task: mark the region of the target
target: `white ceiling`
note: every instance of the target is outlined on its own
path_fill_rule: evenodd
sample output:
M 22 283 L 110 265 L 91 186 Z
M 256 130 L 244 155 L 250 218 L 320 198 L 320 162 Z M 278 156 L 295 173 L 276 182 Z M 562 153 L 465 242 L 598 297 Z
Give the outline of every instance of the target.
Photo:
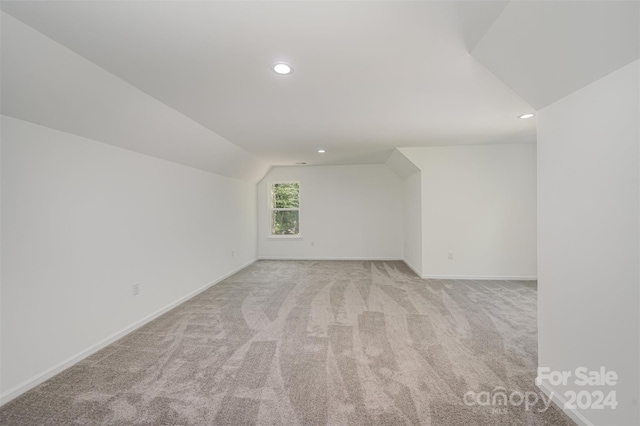
M 534 107 L 540 109 L 560 99 L 606 75 L 640 58 L 640 1 L 606 1 L 514 1 L 507 6 L 472 51 L 473 55 L 517 93 Z
M 401 152 L 402 147 L 393 151 L 391 155 L 388 159 L 385 164 L 397 174 L 401 179 L 405 179 L 415 173 L 420 172 L 419 168 Z
M 298 2 L 244 1 L 226 2 L 86 1 L 2 1 L 2 10 L 194 121 L 265 162 L 277 166 L 303 161 L 312 164 L 384 163 L 394 147 L 453 144 L 534 142 L 535 120 L 519 120 L 514 117 L 533 109 L 468 53 L 504 9 L 507 2 L 383 2 L 343 1 Z M 28 104 L 49 119 L 45 125 L 58 128 L 56 114 L 46 114 L 45 108 L 63 110 L 71 108 L 69 99 Z M 114 144 L 114 129 L 100 124 L 80 126 L 84 136 Z M 296 71 L 290 76 L 278 76 L 269 69 L 271 64 L 278 61 L 290 62 Z M 22 95 L 5 98 L 3 85 L 3 113 L 13 116 Z M 124 147 L 136 143 L 128 133 L 119 144 Z M 187 164 L 198 162 L 185 154 L 178 161 Z M 318 148 L 328 149 L 325 155 L 316 154 Z M 145 147 L 136 145 L 134 149 L 145 153 Z M 115 102 L 110 110 L 123 107 Z
M 3 12 L 0 12 L 2 36 L 1 86 L 2 114 L 152 156 L 234 178 L 255 182 L 261 179 L 268 170 L 268 165 L 260 159 L 164 104 Z

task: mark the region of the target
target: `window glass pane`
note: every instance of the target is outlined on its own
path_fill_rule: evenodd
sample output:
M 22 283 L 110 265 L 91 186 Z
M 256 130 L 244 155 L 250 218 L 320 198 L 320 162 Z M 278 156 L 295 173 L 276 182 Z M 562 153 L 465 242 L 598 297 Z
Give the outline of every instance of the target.
M 272 227 L 271 227 L 273 235 L 299 235 L 299 211 L 273 211 L 272 214 Z
M 299 183 L 281 183 L 279 184 L 274 184 L 272 191 L 272 202 L 274 208 L 299 208 Z

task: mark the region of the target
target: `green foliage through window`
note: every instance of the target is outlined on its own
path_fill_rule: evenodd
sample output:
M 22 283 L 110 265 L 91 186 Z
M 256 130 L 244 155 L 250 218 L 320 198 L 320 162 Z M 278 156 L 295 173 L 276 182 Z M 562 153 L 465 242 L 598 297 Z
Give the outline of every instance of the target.
M 299 209 L 300 205 L 299 198 L 299 183 L 278 183 L 272 185 L 271 196 L 271 231 L 272 235 L 299 235 Z

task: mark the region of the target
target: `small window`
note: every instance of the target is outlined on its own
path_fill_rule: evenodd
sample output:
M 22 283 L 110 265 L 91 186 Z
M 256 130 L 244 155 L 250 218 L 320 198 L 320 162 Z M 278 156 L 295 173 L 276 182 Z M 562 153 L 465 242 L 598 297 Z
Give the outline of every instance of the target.
M 299 212 L 300 208 L 299 189 L 299 183 L 276 183 L 271 185 L 271 235 L 278 236 L 300 236 Z

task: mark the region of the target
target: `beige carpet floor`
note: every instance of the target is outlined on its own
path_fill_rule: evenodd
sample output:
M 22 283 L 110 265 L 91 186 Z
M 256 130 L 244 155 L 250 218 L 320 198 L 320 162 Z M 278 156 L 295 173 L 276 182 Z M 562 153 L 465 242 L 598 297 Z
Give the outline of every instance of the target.
M 0 408 L 1 425 L 484 425 L 562 425 L 573 424 L 553 403 L 546 411 L 542 400 L 528 407 L 519 398 L 527 392 L 530 403 L 534 401 L 534 392 L 542 398 L 534 383 L 537 358 L 536 283 L 520 281 L 421 280 L 401 262 L 331 261 L 259 261 Z M 503 399 L 494 397 L 502 389 L 513 401 L 502 406 Z

